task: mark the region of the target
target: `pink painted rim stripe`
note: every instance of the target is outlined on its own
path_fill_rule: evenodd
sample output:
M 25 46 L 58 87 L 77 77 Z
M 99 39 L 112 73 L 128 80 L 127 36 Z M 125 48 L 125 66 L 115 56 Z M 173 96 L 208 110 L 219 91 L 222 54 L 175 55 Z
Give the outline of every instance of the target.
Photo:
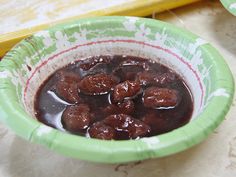
M 24 102 L 25 100 L 26 94 L 31 80 L 39 69 L 45 65 L 50 61 L 63 54 L 71 51 L 76 49 L 80 47 L 88 46 L 97 44 L 108 43 L 118 43 L 116 42 L 131 43 L 140 44 L 142 45 L 151 47 L 164 51 L 173 56 L 186 65 L 194 74 L 199 84 L 201 92 L 202 92 L 200 100 L 200 107 L 202 106 L 203 100 L 203 95 L 204 91 L 203 90 L 203 86 L 201 82 L 201 80 L 197 72 L 193 69 L 191 65 L 182 58 L 175 53 L 168 49 L 163 48 L 159 46 L 157 46 L 143 42 L 139 41 L 131 40 L 124 40 L 120 39 L 122 40 L 105 40 L 101 41 L 91 42 L 85 44 L 77 45 L 73 47 L 66 50 L 60 52 L 50 57 L 46 60 L 42 62 L 39 66 L 36 67 L 29 78 L 27 79 L 26 84 L 24 91 Z

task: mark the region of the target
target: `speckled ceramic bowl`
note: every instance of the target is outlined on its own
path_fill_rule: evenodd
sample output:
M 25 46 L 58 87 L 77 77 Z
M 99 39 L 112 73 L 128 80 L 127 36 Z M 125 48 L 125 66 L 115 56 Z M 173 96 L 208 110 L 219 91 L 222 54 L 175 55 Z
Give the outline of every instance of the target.
M 207 137 L 219 124 L 224 118 L 232 102 L 234 87 L 233 79 L 230 70 L 219 53 L 208 43 L 194 34 L 166 23 L 155 20 L 130 17 L 97 17 L 99 18 L 82 19 L 68 24 L 60 25 L 38 33 L 24 40 L 18 44 L 5 56 L 0 64 L 0 119 L 17 134 L 29 141 L 45 145 L 51 149 L 61 153 L 65 155 L 86 160 L 101 162 L 113 163 L 133 161 L 165 156 L 182 151 L 198 143 Z M 34 99 L 37 89 L 43 81 L 57 69 L 75 60 L 101 54 L 126 54 L 148 58 L 155 60 L 173 69 L 183 77 L 189 86 L 194 98 L 194 111 L 190 123 L 182 127 L 161 135 L 137 140 L 111 141 L 91 139 L 62 132 L 42 124 L 34 118 L 33 109 Z

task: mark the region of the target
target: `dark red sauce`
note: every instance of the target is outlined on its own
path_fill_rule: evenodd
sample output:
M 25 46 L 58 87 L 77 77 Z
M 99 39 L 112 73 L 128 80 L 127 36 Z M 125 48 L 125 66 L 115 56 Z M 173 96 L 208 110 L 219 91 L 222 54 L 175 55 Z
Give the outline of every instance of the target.
M 105 55 L 107 56 L 97 56 L 88 58 L 68 65 L 58 70 L 45 81 L 38 90 L 35 100 L 35 115 L 40 122 L 55 128 L 75 134 L 94 138 L 110 140 L 136 139 L 142 137 L 147 137 L 161 134 L 172 130 L 182 126 L 189 122 L 193 111 L 193 102 L 191 94 L 187 86 L 182 78 L 170 69 L 154 61 L 138 57 L 117 55 L 113 56 Z

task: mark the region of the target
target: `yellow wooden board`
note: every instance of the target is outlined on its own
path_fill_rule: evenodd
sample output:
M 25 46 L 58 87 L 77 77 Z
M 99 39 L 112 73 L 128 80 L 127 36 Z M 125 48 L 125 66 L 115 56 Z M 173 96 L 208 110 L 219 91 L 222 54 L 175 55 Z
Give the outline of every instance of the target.
M 157 13 L 166 10 L 177 7 L 182 6 L 189 3 L 195 2 L 200 0 L 56 0 L 43 0 L 45 1 L 37 0 L 10 0 L 0 0 L 0 19 L 1 24 L 0 31 L 0 57 L 2 56 L 9 50 L 18 42 L 22 39 L 38 31 L 49 27 L 53 25 L 85 17 L 108 15 L 116 15 L 139 16 L 144 16 L 152 14 L 153 12 Z

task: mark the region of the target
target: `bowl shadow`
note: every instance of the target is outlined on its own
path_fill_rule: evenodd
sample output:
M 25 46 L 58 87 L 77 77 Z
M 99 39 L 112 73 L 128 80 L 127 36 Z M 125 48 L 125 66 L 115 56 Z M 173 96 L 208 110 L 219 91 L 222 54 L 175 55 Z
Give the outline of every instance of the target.
M 171 172 L 176 172 L 184 170 L 183 164 L 190 164 L 194 160 L 198 153 L 204 146 L 201 144 L 184 152 L 164 158 L 154 159 L 123 164 L 106 164 L 94 163 L 71 158 L 65 157 L 50 150 L 40 145 L 32 144 L 18 137 L 15 137 L 12 144 L 10 148 L 9 163 L 8 170 L 7 168 L 8 174 L 12 177 L 16 177 L 20 176 L 27 177 L 39 177 L 43 176 L 58 177 L 65 177 L 63 176 L 71 177 L 78 176 L 95 177 L 99 177 L 101 176 L 106 177 L 131 176 L 135 177 L 140 176 L 144 176 L 148 177 L 155 176 L 171 176 Z

